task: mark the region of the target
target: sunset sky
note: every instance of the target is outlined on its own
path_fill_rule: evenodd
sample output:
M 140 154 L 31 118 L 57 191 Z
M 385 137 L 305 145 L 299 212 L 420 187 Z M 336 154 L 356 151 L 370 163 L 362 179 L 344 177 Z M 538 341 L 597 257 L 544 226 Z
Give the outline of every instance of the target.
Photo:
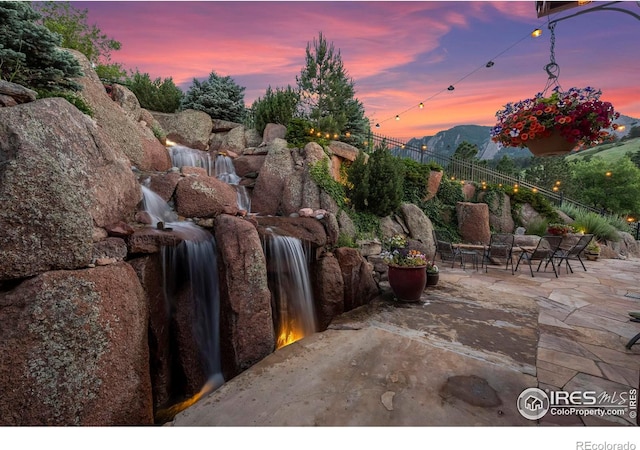
M 88 22 L 96 25 L 108 36 L 121 42 L 122 50 L 112 53 L 112 61 L 155 78 L 171 78 L 185 93 L 194 78 L 205 79 L 213 70 L 220 76 L 228 76 L 245 89 L 244 96 L 247 107 L 264 94 L 267 88 L 293 86 L 305 63 L 305 48 L 321 31 L 340 53 L 346 70 L 355 83 L 356 96 L 364 105 L 367 117 L 382 126 L 376 132 L 403 140 L 431 135 L 454 126 L 467 124 L 494 125 L 495 112 L 508 102 L 531 97 L 544 89 L 548 78 L 543 66 L 550 62 L 550 33 L 547 22 L 580 11 L 576 8 L 545 18 L 536 18 L 535 2 L 417 2 L 231 2 L 73 2 L 74 8 L 89 11 Z M 621 114 L 640 117 L 640 21 L 628 14 L 600 10 L 561 21 L 556 24 L 555 59 L 560 68 L 559 83 L 562 88 L 593 86 L 603 91 L 602 100 L 610 101 Z M 623 2 L 618 5 L 640 16 L 640 6 L 635 2 Z M 542 28 L 543 35 L 534 39 L 529 34 L 536 28 Z M 579 8 L 590 8 L 603 2 L 595 2 Z M 484 67 L 489 60 L 495 62 L 491 68 Z

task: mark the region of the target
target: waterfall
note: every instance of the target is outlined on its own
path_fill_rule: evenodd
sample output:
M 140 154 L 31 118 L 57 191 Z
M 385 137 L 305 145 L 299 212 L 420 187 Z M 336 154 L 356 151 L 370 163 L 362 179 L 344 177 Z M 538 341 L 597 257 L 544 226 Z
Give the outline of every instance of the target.
M 316 321 L 306 256 L 303 249 L 300 239 L 270 233 L 265 236 L 263 244 L 267 261 L 269 286 L 272 293 L 272 298 L 277 339 L 276 348 L 280 348 L 311 334 L 316 331 Z
M 236 174 L 232 159 L 225 155 L 220 154 L 216 157 L 215 164 L 215 177 L 224 182 L 235 186 L 237 195 L 237 205 L 239 209 L 249 212 L 251 207 L 250 200 L 246 187 L 239 185 L 241 178 Z
M 220 343 L 220 303 L 218 282 L 217 251 L 216 243 L 212 234 L 191 222 L 177 221 L 177 216 L 165 201 L 149 188 L 142 186 L 144 210 L 152 217 L 154 227 L 159 222 L 165 222 L 165 227 L 184 240 L 176 246 L 163 246 L 161 250 L 165 298 L 170 306 L 175 303 L 174 299 L 180 287 L 188 285 L 193 307 L 193 334 L 199 349 L 204 370 L 209 380 L 206 385 L 216 388 L 224 383 L 221 367 Z
M 210 154 L 208 152 L 202 151 L 179 145 L 175 145 L 168 148 L 169 153 L 173 166 L 179 168 L 184 166 L 199 167 L 206 169 L 209 176 L 211 176 L 211 171 L 213 164 Z

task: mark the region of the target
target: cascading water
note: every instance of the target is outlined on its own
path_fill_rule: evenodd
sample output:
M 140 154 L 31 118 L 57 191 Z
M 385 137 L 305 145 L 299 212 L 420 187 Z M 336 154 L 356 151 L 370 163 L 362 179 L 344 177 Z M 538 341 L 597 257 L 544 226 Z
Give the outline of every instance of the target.
M 163 246 L 161 250 L 165 298 L 170 312 L 176 294 L 181 286 L 188 284 L 193 308 L 193 334 L 200 352 L 203 369 L 209 380 L 196 396 L 167 410 L 164 414 L 170 416 L 192 404 L 206 393 L 214 390 L 224 384 L 221 365 L 220 342 L 220 302 L 218 282 L 217 253 L 216 243 L 212 234 L 190 222 L 178 221 L 177 216 L 163 199 L 146 186 L 142 186 L 144 210 L 151 216 L 154 227 L 160 222 L 165 222 L 164 230 L 170 229 L 184 240 L 175 247 Z
M 209 176 L 211 175 L 213 164 L 213 160 L 208 152 L 202 151 L 179 145 L 174 145 L 167 148 L 171 159 L 173 167 L 181 167 L 185 166 L 196 167 L 200 167 L 206 169 Z
M 281 348 L 315 332 L 316 328 L 316 319 L 306 257 L 300 240 L 292 237 L 276 235 L 272 232 L 265 235 L 263 244 L 267 261 L 269 286 L 273 297 L 275 326 L 277 339 L 276 348 Z
M 237 174 L 231 158 L 225 155 L 220 154 L 216 157 L 215 164 L 215 177 L 224 182 L 235 186 L 237 194 L 237 205 L 240 210 L 244 210 L 250 213 L 251 203 L 246 187 L 238 185 L 241 179 Z

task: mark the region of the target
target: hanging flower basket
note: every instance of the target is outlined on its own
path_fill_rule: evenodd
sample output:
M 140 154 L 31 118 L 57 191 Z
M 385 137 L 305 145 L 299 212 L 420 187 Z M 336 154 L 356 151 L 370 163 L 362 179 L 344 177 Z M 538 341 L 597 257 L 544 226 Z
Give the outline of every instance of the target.
M 568 153 L 576 147 L 576 144 L 569 141 L 563 136 L 562 136 L 558 130 L 554 130 L 548 137 L 542 137 L 527 141 L 526 147 L 530 150 L 532 154 L 539 157 L 561 155 Z
M 591 88 L 572 88 L 564 93 L 557 86 L 549 97 L 545 97 L 543 93 L 539 93 L 533 98 L 505 105 L 503 109 L 495 113 L 498 123 L 491 131 L 492 140 L 506 147 L 528 148 L 535 156 L 545 156 L 565 154 L 573 150 L 601 143 L 610 136 L 607 128 L 617 129 L 617 125 L 611 122 L 619 117 L 619 113 L 615 112 L 611 103 L 599 101 L 601 91 Z

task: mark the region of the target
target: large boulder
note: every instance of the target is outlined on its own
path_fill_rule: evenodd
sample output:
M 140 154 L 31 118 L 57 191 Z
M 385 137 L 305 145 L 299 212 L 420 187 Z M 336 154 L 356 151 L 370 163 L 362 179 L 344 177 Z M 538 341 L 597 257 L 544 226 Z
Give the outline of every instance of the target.
M 435 254 L 435 243 L 433 239 L 433 226 L 430 220 L 418 206 L 410 203 L 403 203 L 400 208 L 400 213 L 409 231 L 408 235 L 412 240 L 417 241 L 415 249 L 419 250 L 429 256 Z
M 368 303 L 379 294 L 379 290 L 373 275 L 373 268 L 364 257 L 362 257 L 358 250 L 353 248 L 342 247 L 335 250 L 334 254 L 338 260 L 342 275 L 344 286 L 344 312 L 348 311 Z
M 491 236 L 491 231 L 489 225 L 489 209 L 486 203 L 457 202 L 456 209 L 459 230 L 464 242 L 474 244 L 489 244 Z
M 257 179 L 252 198 L 252 211 L 264 215 L 279 215 L 283 214 L 283 198 L 286 184 L 293 178 L 294 170 L 294 164 L 290 149 L 287 146 L 287 141 L 276 138 L 271 144 L 267 146 L 268 153 L 259 175 Z M 299 210 L 298 206 L 294 211 Z
M 269 123 L 264 129 L 262 141 L 258 146 L 265 146 L 271 144 L 275 138 L 281 139 L 285 139 L 287 130 L 286 126 L 281 124 Z
M 141 191 L 126 158 L 109 144 L 102 131 L 91 119 L 62 98 L 49 98 L 0 110 L 0 184 L 0 279 L 20 278 L 55 269 L 73 269 L 87 266 L 91 259 L 93 226 L 102 227 L 131 217 L 141 197 Z
M 496 233 L 513 233 L 515 229 L 515 224 L 511 212 L 511 205 L 510 198 L 505 192 L 492 192 L 489 194 L 483 191 L 479 193 L 478 197 L 479 201 L 487 203 L 489 208 L 489 225 Z
M 23 282 L 9 291 L 0 292 L 0 350 L 2 357 L 0 368 L 0 426 L 70 426 L 148 425 L 153 423 L 153 414 L 147 336 L 147 308 L 144 292 L 132 267 L 125 262 L 102 267 L 75 271 L 55 271 L 42 274 Z
M 261 170 L 266 158 L 266 155 L 246 155 L 246 154 L 233 159 L 234 166 L 236 173 L 239 177 L 246 177 L 244 176 L 255 174 L 254 178 Z
M 6 97 L 7 104 L 4 106 L 16 106 L 14 105 L 35 101 L 37 97 L 37 92 L 18 84 L 3 80 L 0 80 L 0 97 Z M 11 101 L 7 100 L 11 98 Z
M 264 234 L 266 229 L 274 229 L 279 235 L 290 236 L 299 239 L 315 248 L 322 247 L 328 244 L 327 236 L 327 232 L 323 223 L 315 218 L 307 217 L 257 217 L 258 227 L 258 231 L 260 235 Z
M 166 138 L 181 145 L 198 150 L 208 150 L 210 135 L 213 127 L 213 123 L 211 118 L 206 112 L 188 109 L 177 113 L 170 113 L 152 112 L 153 117 L 159 122 L 163 129 L 167 134 Z
M 319 331 L 325 331 L 333 319 L 344 312 L 344 282 L 340 265 L 334 255 L 330 253 L 326 253 L 320 258 L 312 264 L 311 275 L 318 327 Z
M 245 131 L 245 127 L 241 125 L 230 130 L 225 136 L 221 144 L 218 149 L 219 152 L 233 152 L 237 154 L 242 152 L 247 146 Z
M 266 262 L 261 242 L 255 227 L 248 220 L 227 215 L 218 215 L 215 220 L 215 238 L 218 245 L 219 258 L 218 263 L 221 274 L 221 340 L 224 374 L 226 379 L 231 378 L 259 361 L 275 350 L 275 335 L 271 305 L 271 296 L 268 286 L 266 271 Z
M 86 102 L 93 112 L 93 116 L 104 132 L 114 150 L 127 156 L 133 165 L 142 170 L 155 170 L 159 171 L 168 170 L 171 166 L 170 158 L 166 149 L 149 131 L 145 125 L 137 122 L 128 117 L 126 111 L 111 99 L 88 59 L 81 53 L 75 50 L 68 50 L 78 61 L 84 74 L 75 80 L 83 87 L 79 94 Z
M 176 210 L 179 215 L 191 218 L 195 217 L 202 218 L 214 217 L 220 214 L 229 214 L 234 215 L 238 213 L 237 199 L 237 195 L 233 186 L 223 182 L 213 177 L 203 176 L 188 176 L 183 178 L 178 182 L 175 195 L 176 201 Z

